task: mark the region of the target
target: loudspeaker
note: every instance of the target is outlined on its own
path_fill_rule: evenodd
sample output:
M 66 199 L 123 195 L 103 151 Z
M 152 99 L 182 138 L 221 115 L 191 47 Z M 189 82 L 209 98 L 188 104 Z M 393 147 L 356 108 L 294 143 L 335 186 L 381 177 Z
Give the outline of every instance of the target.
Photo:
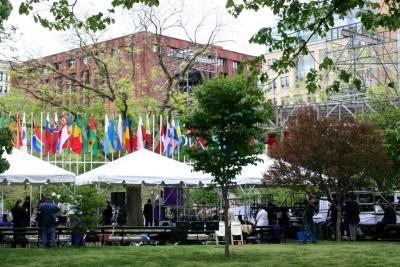
M 116 206 L 121 207 L 125 205 L 125 192 L 111 192 L 111 203 Z

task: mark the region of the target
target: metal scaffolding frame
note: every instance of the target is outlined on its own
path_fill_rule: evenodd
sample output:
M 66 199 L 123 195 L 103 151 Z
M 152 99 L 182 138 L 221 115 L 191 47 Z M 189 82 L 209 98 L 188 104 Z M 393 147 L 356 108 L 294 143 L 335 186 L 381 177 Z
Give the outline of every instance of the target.
M 400 74 L 399 69 L 399 49 L 397 41 L 398 33 L 382 29 L 372 31 L 367 31 L 363 28 L 362 23 L 355 23 L 337 27 L 331 28 L 327 34 L 325 41 L 325 56 L 330 57 L 338 71 L 344 70 L 351 73 L 353 79 L 357 78 L 361 80 L 361 92 L 366 92 L 367 88 L 375 86 L 392 87 L 398 86 Z M 333 80 L 337 79 L 337 75 L 326 70 L 324 76 L 323 88 L 326 89 L 331 85 Z M 351 79 L 348 86 L 342 86 L 341 91 L 344 95 L 360 93 L 352 84 Z

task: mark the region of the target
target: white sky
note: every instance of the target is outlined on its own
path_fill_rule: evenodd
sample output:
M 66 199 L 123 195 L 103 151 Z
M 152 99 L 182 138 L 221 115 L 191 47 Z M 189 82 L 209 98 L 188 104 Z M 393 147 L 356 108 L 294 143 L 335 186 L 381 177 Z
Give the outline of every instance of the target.
M 231 50 L 253 55 L 258 55 L 264 53 L 266 49 L 262 46 L 251 44 L 248 41 L 253 34 L 259 29 L 266 26 L 271 26 L 273 22 L 273 16 L 271 12 L 267 10 L 262 10 L 258 12 L 245 11 L 237 20 L 227 12 L 225 8 L 226 0 L 185 0 L 186 17 L 193 18 L 189 23 L 189 31 L 199 22 L 203 14 L 208 14 L 209 16 L 205 23 L 206 25 L 201 29 L 200 40 L 205 39 L 215 23 L 216 18 L 225 25 L 218 39 L 226 42 L 218 43 L 225 48 Z M 72 48 L 72 45 L 66 41 L 70 33 L 51 31 L 43 28 L 39 25 L 34 23 L 32 17 L 22 16 L 18 15 L 18 8 L 20 0 L 12 0 L 14 5 L 14 9 L 9 19 L 8 23 L 17 26 L 18 30 L 14 44 L 1 45 L 1 53 L 10 56 L 15 56 L 19 58 L 36 57 L 48 55 L 64 51 Z M 132 33 L 134 28 L 129 13 L 118 10 L 116 14 L 116 24 L 111 27 L 104 35 L 103 39 L 109 39 Z M 77 9 L 82 14 L 103 9 L 109 5 L 110 0 L 78 0 L 79 5 Z M 160 0 L 161 3 L 160 10 L 169 10 L 165 4 L 174 4 L 181 3 L 182 0 Z M 185 35 L 176 30 L 170 30 L 166 34 L 174 37 L 181 38 Z M 12 52 L 7 49 L 11 46 L 15 46 L 16 51 Z

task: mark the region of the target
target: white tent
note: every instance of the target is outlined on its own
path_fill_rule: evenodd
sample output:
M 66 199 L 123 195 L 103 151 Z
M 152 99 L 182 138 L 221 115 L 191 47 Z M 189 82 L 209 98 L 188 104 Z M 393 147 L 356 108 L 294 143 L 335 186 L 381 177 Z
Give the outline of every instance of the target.
M 249 164 L 243 168 L 241 174 L 237 176 L 235 181 L 239 185 L 261 185 L 262 183 L 263 174 L 273 165 L 274 161 L 274 160 L 269 157 L 265 154 L 261 154 L 263 155 L 259 155 L 259 159 L 262 159 L 262 161 L 256 163 L 256 165 Z
M 4 158 L 6 158 L 10 165 L 9 169 L 3 173 L 0 174 L 0 183 L 20 184 L 27 183 L 34 184 L 57 183 L 74 183 L 74 179 L 75 175 L 71 172 L 65 170 L 40 159 L 29 154 L 25 152 L 14 148 L 10 155 L 6 153 L 3 154 Z
M 76 177 L 76 184 L 79 185 L 95 183 L 120 184 L 159 184 L 174 185 L 182 183 L 189 185 L 209 184 L 212 178 L 211 176 L 198 172 L 194 172 L 192 167 L 188 165 L 172 159 L 163 156 L 145 149 L 141 149 L 118 159 Z

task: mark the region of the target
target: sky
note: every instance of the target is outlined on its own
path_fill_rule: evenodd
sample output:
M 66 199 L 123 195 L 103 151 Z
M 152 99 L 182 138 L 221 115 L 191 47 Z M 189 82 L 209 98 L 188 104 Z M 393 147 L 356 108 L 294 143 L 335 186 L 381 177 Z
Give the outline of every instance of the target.
M 169 15 L 174 6 L 184 9 L 183 16 L 186 21 L 188 32 L 192 34 L 195 28 L 205 16 L 204 25 L 200 29 L 198 36 L 200 42 L 207 40 L 209 34 L 216 24 L 223 24 L 220 34 L 218 36 L 218 45 L 222 46 L 226 49 L 248 54 L 253 55 L 260 55 L 266 51 L 264 46 L 249 44 L 248 40 L 259 29 L 266 26 L 271 26 L 274 19 L 272 13 L 268 10 L 263 10 L 256 12 L 245 11 L 236 19 L 228 13 L 225 7 L 226 0 L 161 0 L 161 5 L 157 9 L 164 17 Z M 72 49 L 73 45 L 68 40 L 72 33 L 66 32 L 49 31 L 34 23 L 32 17 L 18 15 L 18 8 L 20 0 L 13 0 L 14 9 L 7 23 L 17 27 L 17 32 L 12 43 L 2 44 L 1 49 L 2 57 L 16 57 L 20 59 L 45 56 Z M 116 23 L 103 33 L 101 38 L 105 40 L 133 33 L 135 28 L 131 18 L 135 16 L 130 12 L 121 10 L 117 10 L 116 15 Z M 112 0 L 78 0 L 77 12 L 81 15 L 100 10 L 104 10 Z M 170 36 L 185 39 L 187 38 L 183 31 L 175 28 L 172 28 L 164 33 Z M 40 7 L 41 14 L 46 15 L 46 6 Z M 14 51 L 10 51 L 9 47 L 15 47 Z M 176 21 L 175 17 L 172 21 Z

